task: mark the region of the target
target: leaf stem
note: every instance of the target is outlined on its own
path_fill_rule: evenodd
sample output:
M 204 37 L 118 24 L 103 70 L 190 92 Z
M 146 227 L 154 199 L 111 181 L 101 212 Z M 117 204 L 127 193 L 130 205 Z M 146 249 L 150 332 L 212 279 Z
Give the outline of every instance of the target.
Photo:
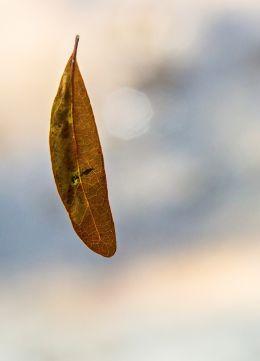
M 76 35 L 74 49 L 72 55 L 72 62 L 75 62 L 76 60 L 77 51 L 78 47 L 79 39 L 79 35 Z

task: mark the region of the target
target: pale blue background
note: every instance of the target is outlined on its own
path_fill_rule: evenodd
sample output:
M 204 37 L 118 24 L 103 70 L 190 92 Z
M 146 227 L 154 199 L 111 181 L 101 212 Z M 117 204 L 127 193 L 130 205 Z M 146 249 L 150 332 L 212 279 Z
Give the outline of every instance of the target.
M 1 167 L 0 190 L 0 339 L 0 359 L 7 361 L 36 360 L 57 361 L 105 360 L 256 361 L 260 358 L 259 256 L 260 214 L 260 50 L 259 5 L 253 1 L 228 2 L 166 1 L 69 1 L 2 1 L 0 20 L 1 25 L 0 144 Z M 57 194 L 51 171 L 48 144 L 48 133 L 50 110 L 65 63 L 72 49 L 75 33 L 80 33 L 78 61 L 91 98 L 104 151 L 111 205 L 117 229 L 118 253 L 111 259 L 104 259 L 89 251 L 75 234 Z M 123 137 L 138 132 L 134 109 L 115 112 L 123 132 L 121 137 L 112 136 L 117 131 L 106 118 L 106 105 L 112 94 L 121 94 L 122 89 L 132 89 L 147 97 L 152 112 L 144 127 L 143 134 L 127 140 Z

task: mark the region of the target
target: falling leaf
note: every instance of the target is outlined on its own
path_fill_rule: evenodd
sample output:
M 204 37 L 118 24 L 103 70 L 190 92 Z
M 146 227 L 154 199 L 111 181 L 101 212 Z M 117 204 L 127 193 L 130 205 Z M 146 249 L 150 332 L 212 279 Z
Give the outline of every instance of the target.
M 68 213 L 75 231 L 85 244 L 95 252 L 106 257 L 110 257 L 116 252 L 116 241 L 114 225 L 109 203 L 105 170 L 102 151 L 91 105 L 76 59 L 79 36 L 76 36 L 74 50 L 67 64 L 61 79 L 58 91 L 53 104 L 51 116 L 50 134 L 49 139 L 53 173 L 59 194 Z

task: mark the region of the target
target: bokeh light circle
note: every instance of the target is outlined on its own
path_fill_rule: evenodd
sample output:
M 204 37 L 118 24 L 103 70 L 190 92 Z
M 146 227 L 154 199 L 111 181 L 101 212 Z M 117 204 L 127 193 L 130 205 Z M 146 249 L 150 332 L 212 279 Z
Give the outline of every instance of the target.
M 118 89 L 110 94 L 106 100 L 103 107 L 103 118 L 106 129 L 112 135 L 120 139 L 129 140 L 139 136 L 147 132 L 150 126 L 150 121 L 153 115 L 153 111 L 151 103 L 146 94 L 133 88 L 125 87 Z

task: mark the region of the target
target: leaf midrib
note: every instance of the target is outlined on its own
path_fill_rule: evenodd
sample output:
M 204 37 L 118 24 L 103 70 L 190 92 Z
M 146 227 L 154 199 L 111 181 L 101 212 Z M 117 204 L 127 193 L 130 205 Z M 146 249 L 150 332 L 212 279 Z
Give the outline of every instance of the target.
M 71 101 L 71 106 L 72 124 L 73 138 L 74 138 L 76 153 L 76 161 L 79 177 L 79 181 L 81 185 L 86 202 L 88 205 L 93 222 L 98 235 L 100 241 L 102 241 L 99 230 L 98 230 L 93 213 L 83 185 L 81 177 L 79 163 L 78 158 L 79 160 L 78 153 L 78 149 L 77 140 L 75 135 L 74 116 L 74 77 L 76 61 L 75 59 L 74 62 L 72 57 L 71 59 L 71 63 L 72 68 L 71 73 L 71 92 L 72 96 Z M 79 226 L 81 226 L 82 223 L 85 217 L 86 211 L 85 211 L 81 222 Z M 77 194 L 77 190 L 75 194 L 76 195 Z

